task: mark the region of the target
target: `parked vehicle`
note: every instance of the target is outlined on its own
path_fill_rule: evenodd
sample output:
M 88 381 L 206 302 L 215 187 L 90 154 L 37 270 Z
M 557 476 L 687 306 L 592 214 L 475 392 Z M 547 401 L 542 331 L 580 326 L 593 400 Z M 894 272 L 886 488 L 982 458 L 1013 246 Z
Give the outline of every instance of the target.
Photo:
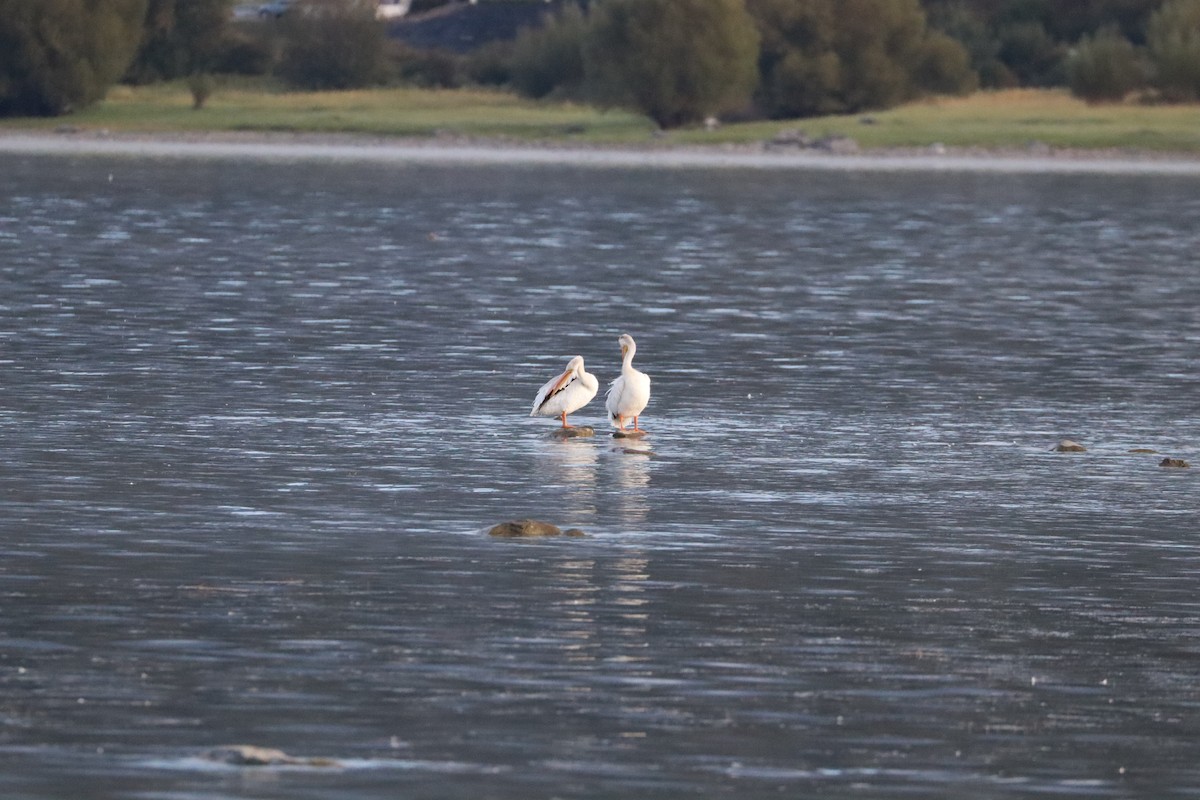
M 271 17 L 278 18 L 288 11 L 292 4 L 292 0 L 270 0 L 260 6 L 258 12 L 259 16 L 265 18 Z
M 256 18 L 259 14 L 259 4 L 255 3 L 243 3 L 235 4 L 232 10 L 232 18 L 238 20 L 242 20 Z
M 386 20 L 400 18 L 407 14 L 410 8 L 412 0 L 378 0 L 376 15 L 377 19 Z
M 405 16 L 410 9 L 412 0 L 378 0 L 376 12 L 376 17 L 381 20 L 387 20 L 399 18 Z M 270 0 L 257 6 L 257 16 L 264 18 L 279 18 L 293 6 L 295 0 Z M 235 8 L 235 16 L 239 15 Z
M 264 19 L 279 18 L 286 14 L 294 4 L 294 0 L 270 0 L 259 6 L 234 6 L 234 17 L 258 16 Z M 379 0 L 376 9 L 376 19 L 397 19 L 403 17 L 413 5 L 413 0 Z

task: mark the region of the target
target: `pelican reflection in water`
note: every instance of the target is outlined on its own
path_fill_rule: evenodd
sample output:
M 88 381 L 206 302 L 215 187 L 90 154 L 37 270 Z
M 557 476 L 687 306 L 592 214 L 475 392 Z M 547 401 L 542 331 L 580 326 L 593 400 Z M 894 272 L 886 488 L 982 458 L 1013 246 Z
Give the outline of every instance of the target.
M 641 525 L 647 520 L 649 509 L 649 502 L 647 494 L 650 484 L 650 464 L 653 453 L 645 439 L 619 439 L 620 444 L 613 447 L 611 460 L 614 471 L 614 483 L 616 488 L 617 508 L 621 521 L 627 525 Z
M 594 520 L 597 512 L 597 449 L 589 439 L 571 439 L 550 438 L 537 442 L 536 461 L 538 475 L 544 486 L 561 487 L 566 491 L 562 509 L 570 515 L 566 521 L 586 528 L 586 524 Z

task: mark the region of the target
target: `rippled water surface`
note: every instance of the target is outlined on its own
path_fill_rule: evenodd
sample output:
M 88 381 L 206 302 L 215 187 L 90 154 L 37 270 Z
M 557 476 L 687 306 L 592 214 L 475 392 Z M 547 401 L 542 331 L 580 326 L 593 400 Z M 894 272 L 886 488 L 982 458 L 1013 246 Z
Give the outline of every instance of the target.
M 5 157 L 0 196 L 0 794 L 7 798 L 195 798 L 1200 797 L 1200 542 L 1198 470 L 1160 468 L 1164 455 L 1200 462 L 1197 380 L 1200 184 L 1196 179 L 287 164 Z M 610 439 L 600 398 L 572 418 L 597 435 L 559 442 L 554 421 L 526 417 L 536 389 L 579 353 L 604 384 L 619 371 L 618 333 L 632 332 L 654 387 L 642 441 Z M 337 766 L 236 768 L 205 760 L 209 747 L 242 742 L 338 761 Z M 526 515 L 586 530 L 586 538 L 520 541 L 487 537 L 491 524 Z M 1086 453 L 1050 452 L 1063 437 L 1085 443 Z

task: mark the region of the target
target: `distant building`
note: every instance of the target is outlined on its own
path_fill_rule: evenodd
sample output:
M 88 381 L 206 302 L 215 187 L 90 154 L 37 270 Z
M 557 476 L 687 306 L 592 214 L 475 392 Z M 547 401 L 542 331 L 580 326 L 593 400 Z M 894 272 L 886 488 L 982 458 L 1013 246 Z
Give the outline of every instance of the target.
M 376 14 L 379 19 L 389 20 L 399 18 L 404 16 L 408 13 L 411 6 L 412 0 L 378 0 L 378 5 Z
M 266 0 L 265 2 L 239 3 L 233 7 L 232 14 L 235 19 L 246 19 L 256 17 L 266 19 L 281 17 L 294 4 L 294 0 Z M 376 17 L 381 20 L 392 20 L 404 17 L 409 11 L 413 0 L 377 0 Z
M 540 27 L 546 18 L 571 0 L 547 0 L 539 3 L 526 0 L 482 0 L 476 3 L 469 0 L 455 0 L 423 13 L 415 13 L 389 28 L 390 35 L 417 49 L 438 49 L 461 53 L 468 52 L 491 42 L 515 39 L 521 29 Z

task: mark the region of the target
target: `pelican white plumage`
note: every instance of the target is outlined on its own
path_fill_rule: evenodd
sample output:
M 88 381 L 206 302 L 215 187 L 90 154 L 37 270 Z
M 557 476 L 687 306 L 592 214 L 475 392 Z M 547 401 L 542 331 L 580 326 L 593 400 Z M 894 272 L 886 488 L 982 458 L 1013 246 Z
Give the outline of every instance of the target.
M 599 387 L 596 377 L 584 370 L 584 359 L 580 356 L 574 356 L 569 362 L 565 371 L 542 386 L 535 398 L 530 416 L 560 417 L 563 428 L 573 427 L 567 424 L 567 415 L 583 407 L 595 397 Z
M 636 343 L 630 334 L 622 334 L 618 341 L 622 355 L 622 366 L 621 373 L 610 385 L 607 391 L 606 406 L 612 426 L 624 431 L 629 418 L 633 418 L 633 430 L 640 431 L 637 419 L 648 403 L 650 396 L 650 377 L 631 366 L 636 349 Z

